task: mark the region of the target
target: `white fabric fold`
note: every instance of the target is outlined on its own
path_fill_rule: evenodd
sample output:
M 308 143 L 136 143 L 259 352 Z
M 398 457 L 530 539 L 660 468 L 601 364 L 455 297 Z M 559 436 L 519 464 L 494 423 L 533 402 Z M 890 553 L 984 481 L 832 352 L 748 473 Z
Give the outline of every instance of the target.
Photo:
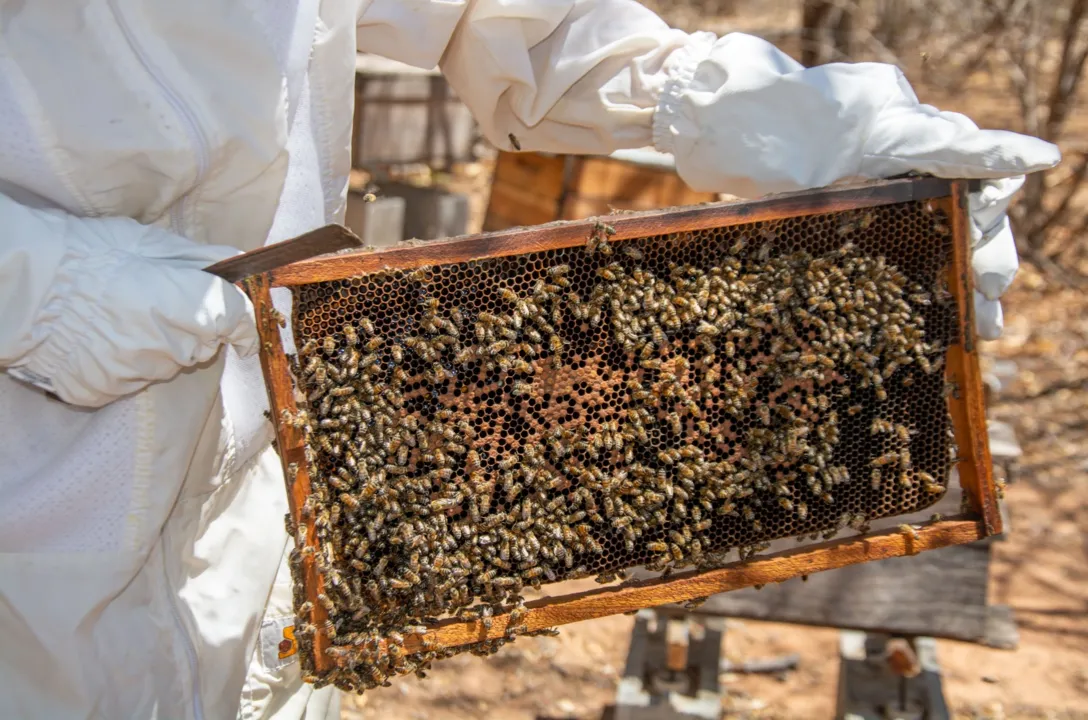
M 183 369 L 211 360 L 225 343 L 246 356 L 256 352 L 257 342 L 251 303 L 237 287 L 201 269 L 238 252 L 234 247 L 197 244 L 156 227 L 145 226 L 127 218 L 77 218 L 59 211 L 30 209 L 0 195 L 0 286 L 6 287 L 4 311 L 0 316 L 0 364 L 16 377 L 49 390 L 68 403 L 95 408 L 156 382 L 170 379 Z

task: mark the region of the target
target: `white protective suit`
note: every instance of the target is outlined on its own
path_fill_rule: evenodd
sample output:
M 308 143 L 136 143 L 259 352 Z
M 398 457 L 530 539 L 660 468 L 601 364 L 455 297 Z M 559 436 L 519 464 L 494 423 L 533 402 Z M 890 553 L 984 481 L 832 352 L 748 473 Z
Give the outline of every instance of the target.
M 289 581 L 283 570 L 285 493 L 267 421 L 248 301 L 233 287 L 199 270 L 217 259 L 342 219 L 348 178 L 354 60 L 357 48 L 422 67 L 440 66 L 492 141 L 508 149 L 512 132 L 524 149 L 593 154 L 651 145 L 675 155 L 678 171 L 694 188 L 747 196 L 916 170 L 947 176 L 1008 178 L 1057 164 L 1056 147 L 1009 133 L 978 131 L 968 119 L 920 105 L 900 73 L 884 64 L 835 65 L 807 70 L 757 38 L 680 33 L 631 0 L 89 0 L 5 4 L 0 11 L 0 367 L 0 565 L 0 695 L 4 718 L 284 718 L 335 716 L 336 696 L 301 685 L 290 639 Z M 975 198 L 980 330 L 991 337 L 1001 329 L 997 298 L 1012 279 L 1017 261 L 1003 212 L 1018 180 L 1003 180 Z

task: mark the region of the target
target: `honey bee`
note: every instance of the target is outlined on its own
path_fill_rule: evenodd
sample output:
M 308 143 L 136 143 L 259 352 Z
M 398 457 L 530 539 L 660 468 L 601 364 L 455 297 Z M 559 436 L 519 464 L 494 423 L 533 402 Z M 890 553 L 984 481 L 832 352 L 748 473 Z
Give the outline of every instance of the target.
M 870 464 L 875 467 L 887 465 L 895 463 L 900 460 L 900 454 L 896 452 L 888 452 L 872 460 Z
M 358 345 L 359 339 L 355 327 L 349 324 L 345 324 L 342 329 L 342 334 L 344 335 L 345 341 L 348 347 L 354 347 Z
M 272 308 L 269 312 L 272 321 L 278 326 L 282 328 L 286 327 L 287 323 L 287 319 L 279 310 Z
M 429 265 L 421 265 L 410 273 L 408 276 L 411 281 L 424 284 L 429 283 L 431 279 L 431 273 L 433 268 Z
M 921 537 L 913 526 L 906 523 L 898 525 L 898 530 L 905 536 L 916 542 L 921 540 Z
M 870 434 L 889 433 L 893 432 L 894 428 L 893 424 L 891 422 L 878 418 L 874 418 L 871 425 L 870 430 Z

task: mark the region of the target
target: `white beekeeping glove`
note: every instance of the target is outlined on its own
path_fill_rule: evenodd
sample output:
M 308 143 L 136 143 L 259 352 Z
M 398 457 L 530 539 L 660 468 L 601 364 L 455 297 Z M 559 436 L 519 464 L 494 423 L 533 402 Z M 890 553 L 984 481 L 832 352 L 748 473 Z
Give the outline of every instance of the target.
M 995 339 L 1001 335 L 1003 328 L 1003 314 L 999 299 L 1011 284 L 1018 270 L 1018 257 L 1015 242 L 1006 212 L 1013 195 L 1024 184 L 1024 175 L 1010 178 L 984 181 L 981 191 L 969 195 L 971 217 L 971 235 L 974 247 L 972 261 L 974 271 L 976 323 L 979 335 L 985 339 Z
M 1061 160 L 1057 147 L 1039 139 L 1004 131 L 979 129 L 969 118 L 921 104 L 901 72 L 895 66 L 871 63 L 833 64 L 806 69 L 762 39 L 734 34 L 719 39 L 699 33 L 669 60 L 668 76 L 653 122 L 656 149 L 675 154 L 679 174 L 696 190 L 724 192 L 744 197 L 824 186 L 845 180 L 874 179 L 914 172 L 949 178 L 977 178 L 986 180 L 981 191 L 971 196 L 977 329 L 988 340 L 1000 335 L 1003 323 L 999 299 L 1016 274 L 1016 249 L 1005 213 L 1012 195 L 1023 183 L 1023 174 L 1053 167 Z
M 229 344 L 246 356 L 255 352 L 258 346 L 252 307 L 247 297 L 233 285 L 201 269 L 239 252 L 235 248 L 198 244 L 158 228 L 144 226 L 128 218 L 77 218 L 62 212 L 30 209 L 0 194 L 0 364 L 10 375 L 53 393 L 68 403 L 96 408 L 213 358 L 222 345 Z

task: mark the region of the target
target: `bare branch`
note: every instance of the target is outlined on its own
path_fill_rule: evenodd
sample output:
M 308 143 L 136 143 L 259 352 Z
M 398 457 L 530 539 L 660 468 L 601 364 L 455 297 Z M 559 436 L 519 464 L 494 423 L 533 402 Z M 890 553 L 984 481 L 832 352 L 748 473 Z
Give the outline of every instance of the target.
M 1082 23 L 1088 13 L 1088 0 L 1074 0 L 1065 24 L 1065 31 L 1062 38 L 1062 52 L 1052 91 L 1048 103 L 1050 110 L 1044 132 L 1044 139 L 1056 139 L 1064 125 L 1081 81 L 1088 53 L 1088 42 L 1082 42 L 1079 51 L 1073 50 L 1083 35 Z
M 995 9 L 986 25 L 978 32 L 978 36 L 983 38 L 979 47 L 971 57 L 960 65 L 959 72 L 951 82 L 946 85 L 947 90 L 957 91 L 961 89 L 966 81 L 985 64 L 998 42 L 1002 40 L 1008 29 L 1028 5 L 1029 0 L 1007 0 L 1004 7 Z
M 1073 198 L 1082 190 L 1083 183 L 1088 176 L 1088 157 L 1082 155 L 1070 176 L 1064 179 L 1060 185 L 1067 185 L 1063 195 L 1054 210 L 1046 214 L 1044 218 L 1033 224 L 1032 229 L 1033 233 L 1042 234 L 1065 218 L 1070 209 Z M 1057 186 L 1053 186 L 1047 190 L 1053 192 Z

